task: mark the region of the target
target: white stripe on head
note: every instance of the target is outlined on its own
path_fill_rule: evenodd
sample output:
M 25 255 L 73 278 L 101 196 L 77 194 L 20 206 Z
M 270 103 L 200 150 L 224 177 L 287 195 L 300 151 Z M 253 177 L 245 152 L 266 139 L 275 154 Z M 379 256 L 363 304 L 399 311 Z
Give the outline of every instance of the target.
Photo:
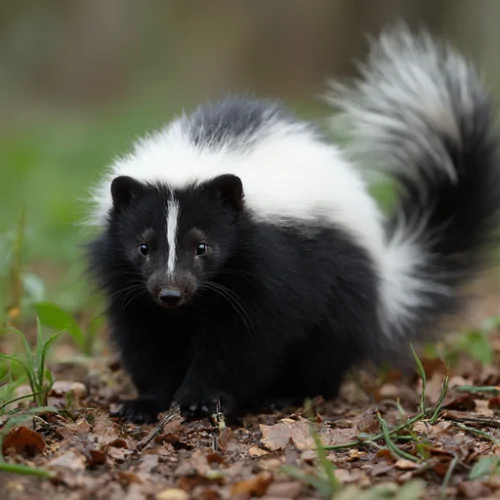
M 176 260 L 176 246 L 179 212 L 179 202 L 173 198 L 167 202 L 167 238 L 169 249 L 168 253 L 167 270 L 168 276 L 172 276 L 175 272 Z

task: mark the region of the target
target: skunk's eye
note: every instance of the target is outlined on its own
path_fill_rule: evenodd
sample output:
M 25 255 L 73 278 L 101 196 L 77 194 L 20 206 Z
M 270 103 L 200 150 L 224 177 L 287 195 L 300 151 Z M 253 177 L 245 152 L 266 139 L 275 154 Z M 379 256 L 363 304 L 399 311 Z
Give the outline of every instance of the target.
M 139 251 L 141 255 L 145 257 L 149 255 L 149 248 L 147 244 L 145 243 L 141 243 L 139 247 Z
M 206 253 L 208 247 L 207 246 L 205 243 L 200 243 L 196 248 L 195 252 L 196 256 L 200 256 Z

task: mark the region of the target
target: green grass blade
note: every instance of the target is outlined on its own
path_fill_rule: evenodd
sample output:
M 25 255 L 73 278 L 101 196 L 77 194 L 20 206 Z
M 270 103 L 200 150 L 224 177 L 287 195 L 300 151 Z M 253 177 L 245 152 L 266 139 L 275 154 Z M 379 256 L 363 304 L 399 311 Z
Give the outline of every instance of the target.
M 435 409 L 432 416 L 429 421 L 430 424 L 435 424 L 439 416 L 442 406 L 444 400 L 448 392 L 449 382 L 449 367 L 447 367 L 445 377 L 443 383 L 442 390 L 439 398 L 436 404 Z
M 426 376 L 424 368 L 412 344 L 409 344 L 414 357 L 417 366 L 417 370 L 422 381 L 422 388 L 420 406 L 420 411 L 424 414 L 426 407 L 425 409 L 426 381 Z
M 10 473 L 25 475 L 29 475 L 38 477 L 43 478 L 52 478 L 55 474 L 51 471 L 43 469 L 28 466 L 20 464 L 12 464 L 5 462 L 0 462 L 0 471 Z
M 103 316 L 97 316 L 92 319 L 87 329 L 86 336 L 85 340 L 86 340 L 85 344 L 84 355 L 90 356 L 94 350 L 96 338 L 99 331 L 102 326 L 105 322 Z
M 44 367 L 43 352 L 44 342 L 42 328 L 39 318 L 37 318 L 37 337 L 35 349 L 35 376 L 37 380 L 37 384 L 39 388 L 43 391 L 44 381 Z
M 34 383 L 34 381 L 32 377 L 32 372 L 29 368 L 25 363 L 15 356 L 9 355 L 2 353 L 0 353 L 0 359 L 4 359 L 16 362 L 17 363 L 23 367 L 29 380 L 30 386 L 32 387 Z
M 4 409 L 8 406 L 16 402 L 29 398 L 34 398 L 39 395 L 44 393 L 48 391 L 45 391 L 45 390 L 38 393 L 32 393 L 17 397 L 6 402 L 1 404 L 0 407 L 0 415 L 1 415 Z
M 455 390 L 463 392 L 478 393 L 488 393 L 497 395 L 500 394 L 500 387 L 496 386 L 457 386 L 459 387 L 455 387 Z
M 340 484 L 335 476 L 333 464 L 328 460 L 327 456 L 326 451 L 320 439 L 318 434 L 314 423 L 309 422 L 310 430 L 312 436 L 315 444 L 315 449 L 318 455 L 318 459 L 321 467 L 326 476 L 327 477 L 333 491 L 340 489 Z
M 446 490 L 448 487 L 450 483 L 453 472 L 457 464 L 458 464 L 459 458 L 458 456 L 454 456 L 454 457 L 450 463 L 446 472 L 441 488 L 441 499 L 445 500 L 446 496 Z
M 293 478 L 304 482 L 315 489 L 326 499 L 331 499 L 333 493 L 331 487 L 331 485 L 326 478 L 322 479 L 316 476 L 315 474 L 306 472 L 297 467 L 290 466 L 285 465 L 281 467 L 282 471 L 288 475 Z
M 483 458 L 476 463 L 472 469 L 469 474 L 469 480 L 473 480 L 493 475 L 497 472 L 500 465 L 500 457 L 494 456 L 490 456 Z
M 488 440 L 492 442 L 496 445 L 498 442 L 496 438 L 492 435 L 484 431 L 457 422 L 456 425 L 462 429 L 472 434 L 474 434 Z
M 17 335 L 20 339 L 22 343 L 26 358 L 26 366 L 28 367 L 28 371 L 33 374 L 35 370 L 35 361 L 33 353 L 24 333 L 19 330 L 15 328 L 9 328 L 8 330 Z
M 379 421 L 388 449 L 393 452 L 393 454 L 399 457 L 415 462 L 419 463 L 421 461 L 417 457 L 405 452 L 398 447 L 392 440 L 390 436 L 386 421 L 382 417 L 378 412 L 377 417 Z
M 85 334 L 74 317 L 55 304 L 48 302 L 35 304 L 35 309 L 40 322 L 44 325 L 59 330 L 64 330 L 68 332 L 78 347 L 82 351 L 86 349 L 87 339 Z
M 13 396 L 15 390 L 22 384 L 26 381 L 26 376 L 21 376 L 14 380 L 13 380 L 10 372 L 7 374 L 8 380 L 4 381 L 0 387 L 0 415 L 2 415 L 2 412 L 5 407 L 6 406 L 12 403 L 12 399 L 8 400 Z M 3 377 L 0 377 L 0 381 Z
M 42 379 L 43 384 L 43 378 L 45 371 L 45 366 L 46 358 L 48 351 L 54 342 L 58 340 L 65 332 L 56 332 L 50 336 L 48 340 L 44 342 L 41 351 L 41 357 L 39 367 Z

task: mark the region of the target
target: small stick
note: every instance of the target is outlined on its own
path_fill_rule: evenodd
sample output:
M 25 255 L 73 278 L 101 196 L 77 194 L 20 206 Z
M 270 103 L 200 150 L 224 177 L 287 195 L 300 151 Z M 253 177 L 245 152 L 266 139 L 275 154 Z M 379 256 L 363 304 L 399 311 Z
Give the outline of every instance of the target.
M 218 452 L 218 435 L 219 437 L 221 432 L 225 427 L 225 423 L 224 416 L 221 412 L 220 398 L 218 396 L 216 399 L 216 408 L 215 413 L 211 417 L 217 427 L 217 431 L 213 435 L 213 447 L 214 451 Z
M 481 417 L 465 416 L 463 417 L 450 412 L 445 412 L 441 417 L 445 419 L 466 424 L 469 423 L 474 424 L 479 424 L 490 427 L 496 428 L 500 428 L 500 420 L 491 419 L 487 417 Z
M 160 422 L 147 436 L 137 443 L 136 448 L 135 446 L 135 451 L 141 451 L 154 439 L 161 434 L 163 430 L 165 425 L 175 420 L 180 417 L 178 413 L 177 409 L 175 409 L 166 414 L 164 418 Z

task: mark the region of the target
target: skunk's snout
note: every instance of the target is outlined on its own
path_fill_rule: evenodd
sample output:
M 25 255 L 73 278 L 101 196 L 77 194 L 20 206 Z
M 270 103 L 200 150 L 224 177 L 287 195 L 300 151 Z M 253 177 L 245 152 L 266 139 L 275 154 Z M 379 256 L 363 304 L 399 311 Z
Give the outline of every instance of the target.
M 178 273 L 174 276 L 165 276 L 166 273 L 158 272 L 148 278 L 148 289 L 153 300 L 159 305 L 166 308 L 174 308 L 189 304 L 196 291 L 196 281 L 192 275 L 184 273 L 182 274 Z
M 172 288 L 163 288 L 159 291 L 158 298 L 159 302 L 166 307 L 174 307 L 180 304 L 182 300 L 182 294 L 179 290 Z

